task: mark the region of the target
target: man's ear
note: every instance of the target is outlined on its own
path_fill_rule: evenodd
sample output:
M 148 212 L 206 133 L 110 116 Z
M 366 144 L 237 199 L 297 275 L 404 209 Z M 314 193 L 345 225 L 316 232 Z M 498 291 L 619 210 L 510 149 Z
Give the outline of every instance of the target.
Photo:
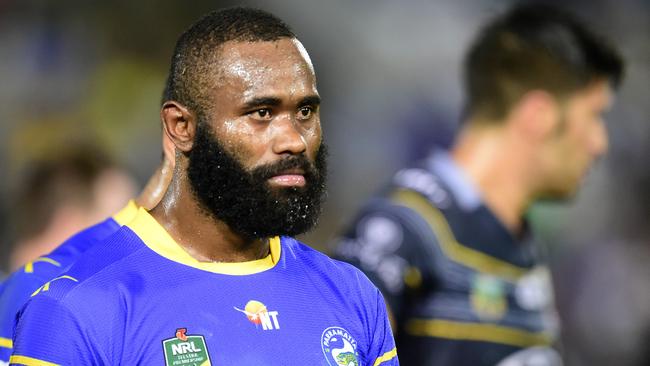
M 541 141 L 546 139 L 557 130 L 557 126 L 560 120 L 560 115 L 561 111 L 557 99 L 551 94 L 542 90 L 532 90 L 523 95 L 514 108 L 512 112 L 512 117 L 518 131 L 523 134 L 525 139 L 531 141 Z
M 176 147 L 174 143 L 166 132 L 163 126 L 162 135 L 162 144 L 164 159 L 165 160 L 171 163 L 172 169 L 175 162 L 176 151 Z
M 163 126 L 163 132 L 174 145 L 176 149 L 182 152 L 189 152 L 192 148 L 196 130 L 197 119 L 193 113 L 189 111 L 186 107 L 175 101 L 166 101 L 161 108 L 161 118 Z

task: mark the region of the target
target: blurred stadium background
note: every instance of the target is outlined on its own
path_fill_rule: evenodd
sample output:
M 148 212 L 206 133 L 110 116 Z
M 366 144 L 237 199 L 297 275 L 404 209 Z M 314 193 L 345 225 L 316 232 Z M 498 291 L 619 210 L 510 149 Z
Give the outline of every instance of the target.
M 250 5 L 272 11 L 288 22 L 306 45 L 316 66 L 323 103 L 321 119 L 332 157 L 328 202 L 320 227 L 304 240 L 327 253 L 328 244 L 362 201 L 401 165 L 424 155 L 433 145 L 450 145 L 461 108 L 460 69 L 464 48 L 484 21 L 514 2 L 503 0 L 410 0 L 396 1 L 380 0 L 190 1 L 152 0 L 130 1 L 34 1 L 0 0 L 0 249 L 0 259 L 6 272 L 10 246 L 16 240 L 13 220 L 21 206 L 14 198 L 32 161 L 60 151 L 62 147 L 84 142 L 106 151 L 142 185 L 160 161 L 159 101 L 176 36 L 200 15 L 221 6 Z M 569 365 L 643 365 L 650 356 L 650 237 L 650 139 L 648 87 L 650 83 L 650 0 L 579 0 L 554 2 L 580 15 L 588 23 L 614 40 L 627 59 L 627 76 L 613 110 L 609 113 L 610 153 L 592 173 L 583 190 L 571 205 L 540 205 L 531 212 L 531 221 L 541 241 L 549 247 L 561 315 L 564 321 L 564 351 Z

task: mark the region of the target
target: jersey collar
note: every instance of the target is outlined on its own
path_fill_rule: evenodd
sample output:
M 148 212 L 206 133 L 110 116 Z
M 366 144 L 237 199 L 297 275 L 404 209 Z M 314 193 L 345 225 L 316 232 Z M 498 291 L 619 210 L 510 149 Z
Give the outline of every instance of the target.
M 456 200 L 461 208 L 466 211 L 473 211 L 482 205 L 482 198 L 478 189 L 471 181 L 465 172 L 454 162 L 449 153 L 438 148 L 428 159 L 429 168 L 436 173 L 453 193 Z
M 277 236 L 270 238 L 270 253 L 267 257 L 257 260 L 245 262 L 230 263 L 216 262 L 202 262 L 197 260 L 184 250 L 169 234 L 144 208 L 140 208 L 132 221 L 126 225 L 143 241 L 145 245 L 158 254 L 170 260 L 195 268 L 215 273 L 230 275 L 246 275 L 258 273 L 272 268 L 279 262 L 281 251 L 280 238 Z
M 138 212 L 138 207 L 134 200 L 130 200 L 125 207 L 111 217 L 121 226 L 126 224 L 135 218 Z

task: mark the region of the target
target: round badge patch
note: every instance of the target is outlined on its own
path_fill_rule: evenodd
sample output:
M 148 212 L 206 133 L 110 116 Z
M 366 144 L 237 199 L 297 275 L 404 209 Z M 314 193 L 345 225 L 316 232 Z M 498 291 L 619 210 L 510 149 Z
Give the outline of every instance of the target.
M 470 297 L 471 306 L 480 319 L 495 321 L 501 319 L 507 311 L 506 291 L 504 283 L 496 277 L 482 274 L 477 274 L 473 282 Z
M 321 337 L 321 344 L 324 355 L 330 366 L 359 366 L 357 347 L 357 341 L 352 337 L 348 331 L 340 327 L 330 327 L 325 329 Z

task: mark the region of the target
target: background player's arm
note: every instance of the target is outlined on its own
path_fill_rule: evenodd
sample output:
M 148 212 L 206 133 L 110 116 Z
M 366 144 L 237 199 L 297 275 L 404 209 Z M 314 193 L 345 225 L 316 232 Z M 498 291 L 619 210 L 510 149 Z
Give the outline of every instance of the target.
M 416 296 L 425 281 L 433 281 L 431 252 L 425 250 L 427 244 L 423 238 L 428 228 L 425 224 L 418 226 L 422 221 L 411 209 L 394 204 L 390 201 L 378 200 L 362 212 L 345 235 L 339 241 L 335 250 L 335 256 L 339 259 L 350 263 L 362 270 L 381 291 L 388 305 L 388 314 L 393 325 L 401 320 L 404 304 L 409 296 Z

